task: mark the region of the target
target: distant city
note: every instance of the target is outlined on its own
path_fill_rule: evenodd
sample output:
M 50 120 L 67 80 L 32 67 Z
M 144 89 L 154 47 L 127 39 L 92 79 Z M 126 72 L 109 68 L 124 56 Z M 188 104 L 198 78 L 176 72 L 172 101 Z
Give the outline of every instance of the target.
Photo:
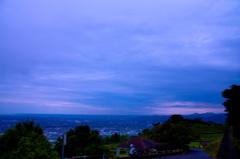
M 169 119 L 168 115 L 141 116 L 121 115 L 61 115 L 57 115 L 49 114 L 51 115 L 43 114 L 17 114 L 15 115 L 0 115 L 0 134 L 3 135 L 4 131 L 15 126 L 19 122 L 30 120 L 34 120 L 35 124 L 38 124 L 44 128 L 44 133 L 46 137 L 47 137 L 49 141 L 54 143 L 58 137 L 62 135 L 69 130 L 81 125 L 87 125 L 93 130 L 97 129 L 99 131 L 100 135 L 104 137 L 109 136 L 115 133 L 119 133 L 120 135 L 125 134 L 132 136 L 135 136 L 144 129 L 148 128 L 149 129 L 153 128 L 152 124 L 158 122 L 162 123 Z M 202 120 L 208 122 L 210 121 L 216 123 L 224 123 L 226 118 L 226 114 L 215 114 L 213 113 L 197 114 L 198 113 L 190 115 L 185 115 L 184 118 L 194 119 L 195 118 L 202 118 Z

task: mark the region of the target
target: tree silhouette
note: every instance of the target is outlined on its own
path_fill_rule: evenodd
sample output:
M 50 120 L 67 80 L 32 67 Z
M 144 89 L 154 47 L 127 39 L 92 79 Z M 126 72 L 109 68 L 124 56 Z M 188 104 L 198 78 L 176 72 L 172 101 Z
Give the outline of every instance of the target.
M 99 135 L 99 131 L 97 130 L 93 130 L 91 131 L 88 125 L 84 125 L 86 126 L 79 126 L 74 129 L 70 129 L 70 130 L 66 132 L 67 136 L 67 142 L 65 146 L 65 152 L 64 150 L 65 156 L 66 157 L 78 156 L 87 155 L 101 155 L 107 152 L 107 150 L 104 146 L 102 137 Z M 60 136 L 55 144 L 55 145 L 54 149 L 60 153 L 61 155 L 62 150 L 62 146 L 63 140 Z
M 228 112 L 227 117 L 226 123 L 230 126 L 232 126 L 233 130 L 233 136 L 235 140 L 235 147 L 239 152 L 240 150 L 240 126 L 239 121 L 240 117 L 239 113 L 240 103 L 240 85 L 233 85 L 229 87 L 231 88 L 229 89 L 225 89 L 222 93 L 222 97 L 226 98 L 226 100 L 223 104 L 225 107 L 226 108 L 225 111 Z
M 44 135 L 43 132 L 43 128 L 38 125 L 34 125 L 34 121 L 31 121 L 27 120 L 26 122 L 18 123 L 16 124 L 14 128 L 10 128 L 4 132 L 4 134 L 0 136 L 0 152 L 1 156 L 0 157 L 1 159 L 10 158 L 26 159 L 39 158 L 52 159 L 59 158 L 58 154 L 57 152 L 52 150 L 51 148 L 51 144 Z
M 192 141 L 199 139 L 200 135 L 196 130 L 191 127 L 191 126 L 192 125 L 185 121 L 187 121 L 187 119 L 185 119 L 180 115 L 173 114 L 175 115 L 171 115 L 171 116 L 166 122 L 162 124 L 158 123 L 157 124 L 153 124 L 154 128 L 150 130 L 148 129 L 144 129 L 141 134 L 140 132 L 139 135 L 140 135 L 157 142 L 165 142 L 169 143 L 168 146 L 170 148 L 182 148 L 187 149 L 188 147 L 187 145 Z

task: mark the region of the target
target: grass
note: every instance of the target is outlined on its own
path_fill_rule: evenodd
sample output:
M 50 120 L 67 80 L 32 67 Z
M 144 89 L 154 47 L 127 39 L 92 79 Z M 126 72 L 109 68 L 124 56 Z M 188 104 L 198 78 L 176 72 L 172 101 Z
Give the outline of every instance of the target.
M 116 149 L 118 144 L 110 144 L 105 146 L 110 150 L 110 154 L 114 155 L 116 158 Z M 120 148 L 121 152 L 120 153 L 120 157 L 128 157 L 129 155 L 129 154 L 125 152 L 130 150 L 131 149 L 124 148 Z
M 224 124 L 212 124 L 208 125 L 200 124 L 195 124 L 193 125 L 192 125 L 196 130 L 200 132 L 200 141 L 191 142 L 189 145 L 191 147 L 199 148 L 201 147 L 206 153 L 215 158 L 216 158 L 217 153 L 220 146 L 221 141 L 225 130 L 226 129 L 226 125 Z M 212 142 L 203 147 L 202 147 L 200 143 L 205 141 L 209 141 Z
M 198 141 L 194 142 L 191 142 L 189 145 L 189 147 L 198 148 L 200 148 L 200 142 Z
M 218 141 L 223 135 L 226 128 L 225 124 L 212 124 L 208 125 L 200 124 L 192 124 L 193 128 L 200 132 L 200 141 L 195 141 L 190 143 L 189 146 L 192 147 L 198 148 L 200 147 L 200 143 L 203 142 L 207 141 L 214 142 Z
M 224 124 L 193 124 L 192 126 L 201 133 L 204 134 L 209 134 L 213 133 L 211 134 L 215 133 L 224 132 L 226 128 L 226 125 Z
M 215 158 L 216 158 L 216 156 L 220 146 L 222 138 L 221 138 L 216 141 L 209 144 L 204 147 L 203 146 L 203 150 L 211 156 Z

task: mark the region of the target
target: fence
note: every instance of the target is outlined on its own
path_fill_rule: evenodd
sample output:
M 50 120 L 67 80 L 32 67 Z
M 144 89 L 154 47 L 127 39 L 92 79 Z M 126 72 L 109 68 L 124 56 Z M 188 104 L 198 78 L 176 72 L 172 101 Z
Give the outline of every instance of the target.
M 150 152 L 147 154 L 143 154 L 139 157 L 144 158 L 149 158 L 158 157 L 166 155 L 170 155 L 180 153 L 184 152 L 183 151 L 183 149 L 175 149 L 171 150 L 164 150 L 160 151 Z M 70 158 L 67 159 L 112 159 L 116 158 L 121 159 L 130 158 L 128 157 L 116 157 L 113 155 L 94 155 L 88 156 L 84 155 L 86 156 L 78 156 Z
M 89 156 L 85 155 L 86 156 L 78 156 L 70 158 L 67 159 L 101 159 L 114 158 L 114 155 L 93 155 Z
M 171 150 L 164 150 L 160 151 L 150 152 L 147 154 L 142 154 L 141 158 L 142 157 L 143 158 L 149 158 L 158 157 L 166 155 L 171 155 L 181 153 L 183 152 L 183 149 L 175 149 Z

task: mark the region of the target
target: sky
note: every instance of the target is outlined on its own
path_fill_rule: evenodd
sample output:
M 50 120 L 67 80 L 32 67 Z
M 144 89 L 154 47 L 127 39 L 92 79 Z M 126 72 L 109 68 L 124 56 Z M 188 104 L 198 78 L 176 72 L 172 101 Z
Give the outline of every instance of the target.
M 0 0 L 0 114 L 15 114 L 19 113 L 44 114 L 71 114 L 114 115 L 159 115 L 205 113 L 207 112 L 224 113 L 225 108 L 221 105 L 225 100 L 221 95 L 222 91 L 233 84 L 240 85 L 240 0 L 186 0 L 182 1 L 176 0 L 83 0 L 38 0 L 34 1 L 28 0 Z

